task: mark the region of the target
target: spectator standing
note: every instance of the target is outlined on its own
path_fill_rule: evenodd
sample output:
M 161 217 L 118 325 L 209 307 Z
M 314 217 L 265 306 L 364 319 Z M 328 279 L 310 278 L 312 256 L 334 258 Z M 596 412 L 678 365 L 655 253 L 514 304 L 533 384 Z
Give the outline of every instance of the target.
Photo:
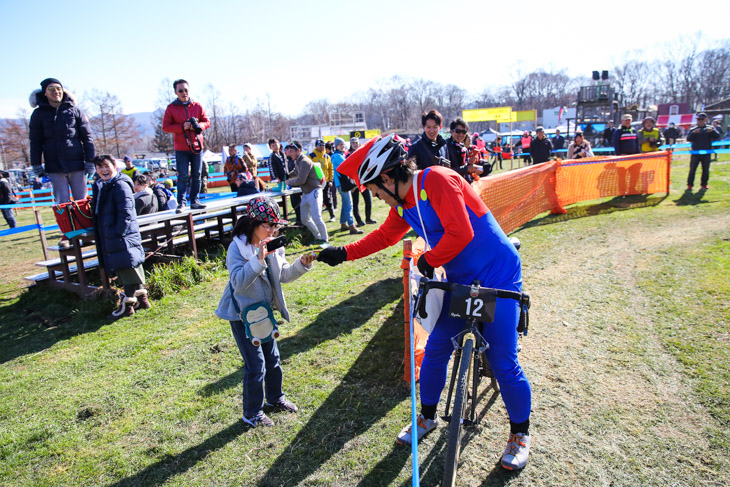
M 561 134 L 560 130 L 556 128 L 555 133 L 555 135 L 552 140 L 552 145 L 553 151 L 559 151 L 564 149 L 565 138 Z
M 220 319 L 229 320 L 234 338 L 244 361 L 243 382 L 243 422 L 252 427 L 273 426 L 274 422 L 263 411 L 265 404 L 281 411 L 296 413 L 298 409 L 296 405 L 287 399 L 283 391 L 283 375 L 280 356 L 276 338 L 254 345 L 247 332 L 255 325 L 262 327 L 259 316 L 253 324 L 243 322 L 242 318 L 248 320 L 250 315 L 263 313 L 269 320 L 273 319 L 273 309 L 277 309 L 283 319 L 289 321 L 289 315 L 281 284 L 291 282 L 305 274 L 312 266 L 314 254 L 310 252 L 304 254 L 290 265 L 285 258 L 285 249 L 281 247 L 273 251 L 267 251 L 266 245 L 276 234 L 279 225 L 287 223 L 280 215 L 278 204 L 270 198 L 261 196 L 252 199 L 243 216 L 237 221 L 232 233 L 234 237 L 228 248 L 226 262 L 229 274 L 229 282 L 224 291 L 215 313 Z M 266 325 L 274 329 L 276 324 L 269 321 Z
M 337 195 L 338 193 L 335 187 L 334 182 L 334 168 L 333 171 L 333 177 L 331 181 L 331 192 L 332 204 L 335 211 L 338 207 Z M 326 153 L 330 156 L 330 161 L 334 152 L 334 144 L 333 140 L 325 143 L 325 149 Z
M 76 100 L 71 93 L 64 89 L 60 81 L 54 78 L 47 78 L 40 83 L 42 89 L 33 91 L 30 96 L 30 106 L 35 109 L 31 115 L 29 123 L 30 159 L 34 172 L 40 176 L 47 175 L 51 182 L 55 203 L 60 204 L 69 201 L 69 185 L 74 199 L 78 201 L 87 197 L 87 184 L 86 175 L 94 174 L 94 165 L 95 149 L 88 120 L 81 110 L 76 105 Z M 58 244 L 62 247 L 69 247 L 68 241 L 65 236 Z
M 278 180 L 279 184 L 277 190 L 282 191 L 287 187 L 285 183 L 288 176 L 288 169 L 286 159 L 280 143 L 276 138 L 270 138 L 268 141 L 268 146 L 272 152 L 269 159 L 270 173 L 273 180 Z
M 366 224 L 373 224 L 378 223 L 372 217 L 372 196 L 370 190 L 366 189 L 361 193 L 358 191 L 351 191 L 353 214 L 358 227 L 362 227 Z M 346 155 L 346 158 L 353 154 L 360 146 L 360 140 L 356 136 L 350 139 L 349 151 Z M 359 210 L 359 205 L 360 195 L 362 195 L 365 211 L 365 221 L 362 220 Z
M 94 224 L 97 233 L 102 256 L 101 260 L 108 273 L 116 272 L 124 288 L 119 307 L 111 315 L 111 320 L 133 315 L 137 309 L 151 307 L 144 285 L 145 281 L 143 266 L 145 257 L 135 211 L 132 182 L 127 176 L 118 172 L 114 158 L 109 155 L 100 155 L 93 160 L 100 178 L 94 182 L 92 204 Z
M 136 216 L 154 213 L 158 211 L 158 201 L 152 190 L 149 186 L 150 182 L 147 176 L 141 174 L 134 177 L 133 184 Z
M 531 143 L 530 148 L 529 148 L 533 162 L 533 164 L 537 164 L 549 161 L 551 156 L 552 146 L 551 141 L 546 137 L 543 126 L 539 126 L 536 130 L 536 136 Z
M 187 81 L 179 79 L 173 82 L 173 86 L 177 99 L 168 105 L 163 118 L 163 131 L 174 134 L 174 146 L 176 158 L 178 181 L 178 205 L 177 212 L 181 212 L 186 204 L 186 197 L 188 190 L 188 176 L 190 176 L 190 208 L 195 209 L 206 208 L 200 202 L 198 196 L 201 187 L 200 183 L 202 159 L 201 155 L 204 145 L 204 138 L 202 132 L 210 127 L 210 122 L 201 104 L 191 99 Z
M 526 153 L 530 151 L 530 147 L 533 139 L 529 131 L 524 131 L 523 135 L 520 140 L 519 145 L 520 143 L 520 148 L 522 153 Z M 524 161 L 527 165 L 532 163 L 531 155 L 527 154 L 522 157 Z
M 451 167 L 451 163 L 448 159 L 449 153 L 446 142 L 439 133 L 443 124 L 443 116 L 436 110 L 431 110 L 422 114 L 422 127 L 424 131 L 420 139 L 409 148 L 408 155 L 410 159 L 415 157 L 417 166 L 420 170 L 435 165 L 439 165 Z
M 720 133 L 712 126 L 706 125 L 707 119 L 706 113 L 702 112 L 697 115 L 697 125 L 690 129 L 687 135 L 687 141 L 691 143 L 691 151 L 705 151 L 712 150 L 712 142 L 720 139 Z M 687 183 L 687 190 L 691 191 L 694 184 L 695 175 L 698 165 L 702 165 L 701 182 L 701 190 L 709 190 L 708 183 L 710 170 L 711 154 L 691 154 L 689 171 Z
M 8 205 L 17 203 L 18 199 L 15 194 L 9 181 L 9 173 L 5 171 L 0 171 L 0 205 Z M 16 228 L 16 220 L 13 212 L 13 208 L 2 208 L 2 214 L 10 228 Z
M 503 150 L 502 141 L 502 136 L 497 136 L 495 140 L 490 144 L 490 151 L 494 160 L 493 159 L 492 165 L 495 166 L 498 161 L 499 163 L 499 170 L 503 169 L 503 158 L 502 154 Z
M 135 177 L 140 174 L 139 170 L 133 165 L 133 161 L 129 156 L 125 155 L 123 159 L 124 165 L 125 163 L 125 168 L 121 172 L 127 176 L 134 182 Z
M 575 132 L 574 140 L 569 146 L 567 154 L 567 159 L 577 159 L 589 157 L 594 157 L 591 146 L 589 141 L 585 140 L 582 132 Z
M 603 132 L 603 142 L 604 146 L 609 147 L 614 146 L 613 140 L 614 134 L 616 130 L 614 127 L 614 122 L 611 120 L 609 120 L 606 128 Z
M 356 189 L 353 181 L 346 177 L 336 172 L 337 167 L 345 160 L 345 142 L 342 138 L 336 137 L 334 143 L 334 151 L 331 158 L 334 171 L 335 171 L 333 180 L 335 188 L 340 194 L 340 218 L 341 230 L 349 230 L 350 234 L 361 234 L 364 232 L 358 229 L 354 223 L 354 217 L 352 211 L 352 191 Z
M 642 153 L 658 151 L 663 142 L 662 136 L 659 130 L 655 126 L 656 121 L 653 117 L 648 116 L 643 119 L 641 128 L 637 133 L 637 142 L 639 145 Z
M 229 147 L 229 155 L 226 159 L 224 166 L 224 172 L 226 175 L 232 192 L 236 192 L 238 188 L 236 181 L 238 174 L 245 172 L 247 172 L 247 166 L 241 157 L 237 152 L 237 148 L 235 144 L 231 144 Z
M 663 134 L 667 145 L 671 145 L 675 144 L 680 135 L 678 130 L 676 128 L 674 123 L 670 123 L 667 129 L 666 128 Z
M 333 174 L 333 169 L 330 155 L 326 153 L 325 143 L 321 138 L 315 141 L 315 147 L 313 152 L 309 154 L 310 159 L 316 164 L 319 163 L 323 171 L 325 177 L 325 181 L 322 190 L 324 204 L 330 216 L 330 222 L 335 220 L 333 207 L 332 192 L 334 189 L 334 185 L 332 184 Z
M 632 117 L 629 113 L 622 116 L 621 126 L 614 132 L 613 139 L 613 145 L 617 156 L 618 155 L 629 155 L 639 153 L 639 148 L 636 131 L 631 127 Z
M 318 244 L 328 243 L 329 239 L 326 227 L 321 215 L 322 203 L 322 185 L 312 160 L 302 154 L 302 145 L 297 141 L 293 141 L 285 148 L 288 152 L 287 156 L 295 161 L 295 167 L 287 181 L 290 186 L 301 187 L 302 191 L 302 197 L 300 207 L 302 223 L 310 230 Z
M 474 165 L 481 162 L 481 158 L 469 158 L 470 149 L 469 151 L 470 141 L 467 134 L 469 129 L 467 122 L 460 118 L 457 118 L 451 122 L 450 127 L 451 136 L 445 141 L 448 149 L 448 158 L 452 165 L 452 168 L 470 183 L 474 180 L 473 175 L 482 175 L 483 173 Z

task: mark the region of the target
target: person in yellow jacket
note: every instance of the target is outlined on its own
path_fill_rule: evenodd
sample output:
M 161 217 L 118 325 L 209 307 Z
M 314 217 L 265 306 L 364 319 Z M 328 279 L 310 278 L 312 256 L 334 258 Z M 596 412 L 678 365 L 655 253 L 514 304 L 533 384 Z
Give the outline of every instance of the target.
M 315 143 L 315 148 L 313 152 L 309 154 L 310 159 L 315 163 L 319 163 L 324 173 L 325 179 L 325 183 L 323 187 L 323 201 L 326 208 L 330 215 L 330 221 L 335 221 L 332 193 L 334 189 L 333 181 L 334 175 L 334 171 L 330 156 L 325 149 L 325 142 L 319 138 Z
M 653 117 L 648 116 L 643 119 L 642 128 L 637 133 L 637 140 L 641 153 L 658 151 L 660 146 L 663 144 L 663 138 L 661 133 L 655 126 L 655 121 Z

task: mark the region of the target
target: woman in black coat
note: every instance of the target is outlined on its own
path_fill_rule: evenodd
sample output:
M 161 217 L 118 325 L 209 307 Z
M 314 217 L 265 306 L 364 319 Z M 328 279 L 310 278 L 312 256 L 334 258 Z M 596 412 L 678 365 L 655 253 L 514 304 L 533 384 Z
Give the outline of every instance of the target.
M 137 308 L 151 308 L 144 285 L 145 281 L 143 265 L 145 259 L 136 214 L 132 182 L 128 176 L 118 172 L 114 158 L 109 155 L 100 155 L 93 160 L 100 178 L 94 184 L 92 203 L 94 214 L 94 225 L 99 241 L 100 257 L 105 269 L 108 273 L 116 272 L 124 287 L 119 308 L 112 313 L 112 317 L 116 319 L 133 314 Z

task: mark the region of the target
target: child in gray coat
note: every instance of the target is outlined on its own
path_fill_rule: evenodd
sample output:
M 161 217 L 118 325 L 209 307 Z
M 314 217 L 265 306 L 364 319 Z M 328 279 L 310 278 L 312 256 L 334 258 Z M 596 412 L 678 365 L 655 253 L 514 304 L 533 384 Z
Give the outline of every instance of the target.
M 233 334 L 244 361 L 243 394 L 243 421 L 250 426 L 273 426 L 273 421 L 262 411 L 265 404 L 274 408 L 294 413 L 298 408 L 286 398 L 282 389 L 283 376 L 276 339 L 276 322 L 271 311 L 276 308 L 285 320 L 290 320 L 281 284 L 293 281 L 311 269 L 315 256 L 312 252 L 299 257 L 292 265 L 288 264 L 283 246 L 268 252 L 266 244 L 276 236 L 278 225 L 288 223 L 281 218 L 278 204 L 269 197 L 260 196 L 250 200 L 245 214 L 237 222 L 233 230 L 234 238 L 228 249 L 227 259 L 230 281 L 226 287 L 215 314 L 220 318 L 230 321 Z

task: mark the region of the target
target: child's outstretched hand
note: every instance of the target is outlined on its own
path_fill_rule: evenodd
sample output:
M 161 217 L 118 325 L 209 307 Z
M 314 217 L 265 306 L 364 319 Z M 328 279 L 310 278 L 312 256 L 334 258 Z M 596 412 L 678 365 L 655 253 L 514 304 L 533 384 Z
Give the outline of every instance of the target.
M 301 261 L 306 267 L 310 267 L 317 256 L 318 252 L 316 251 L 310 251 L 301 256 Z

